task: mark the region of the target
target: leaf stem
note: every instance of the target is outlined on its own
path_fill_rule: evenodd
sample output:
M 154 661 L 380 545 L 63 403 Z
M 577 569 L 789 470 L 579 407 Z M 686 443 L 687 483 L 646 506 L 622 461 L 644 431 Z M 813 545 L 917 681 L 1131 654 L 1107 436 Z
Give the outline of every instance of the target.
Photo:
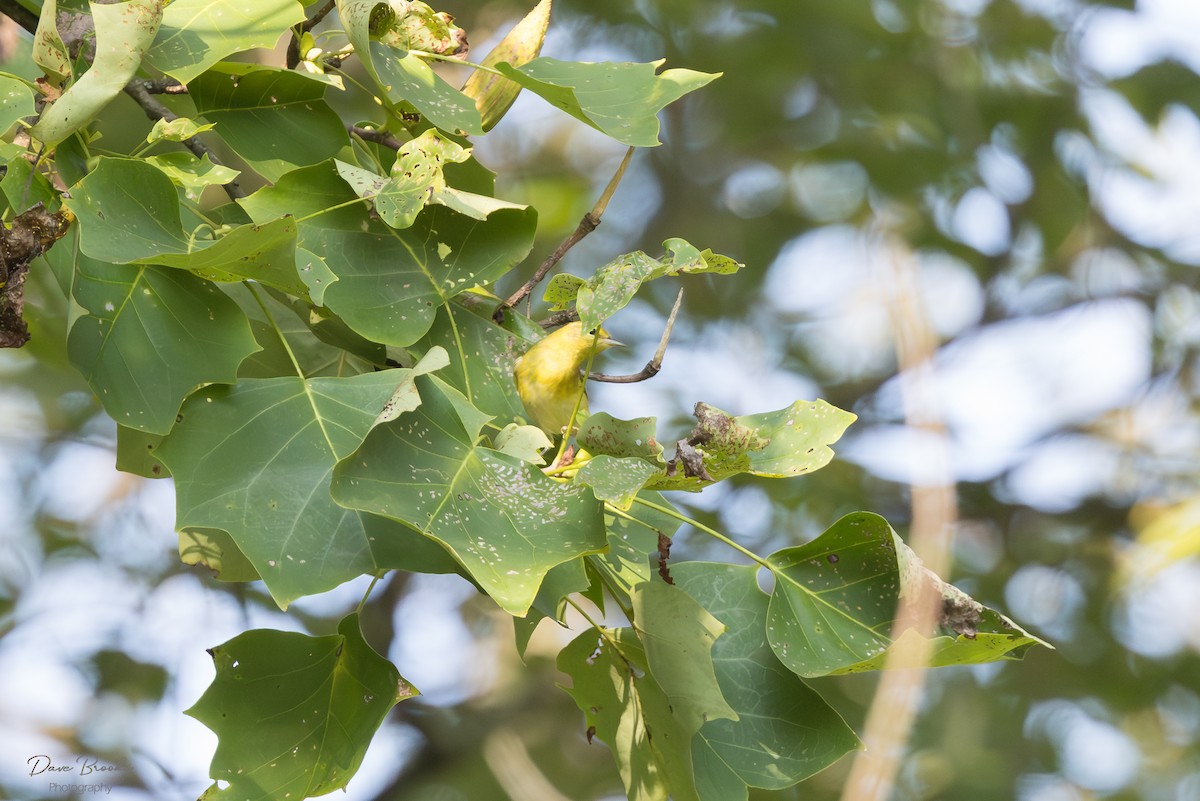
M 373 576 L 372 580 L 359 603 L 356 609 L 356 614 L 361 614 L 366 603 L 371 593 L 378 582 L 389 571 L 380 571 Z
M 775 567 L 769 562 L 725 535 L 671 508 L 647 500 L 636 495 L 633 502 L 667 515 L 690 525 L 714 538 L 737 551 L 773 573 L 777 572 Z
M 616 639 L 611 636 L 609 629 L 599 623 L 576 601 L 572 597 L 568 596 L 564 599 L 571 606 L 597 631 L 599 635 L 611 645 L 615 651 L 627 665 L 631 664 L 628 658 L 622 653 L 620 644 Z
M 305 379 L 306 377 L 289 343 L 266 304 L 253 284 L 247 280 L 243 282 L 262 310 L 272 328 L 276 333 L 289 357 L 299 378 Z

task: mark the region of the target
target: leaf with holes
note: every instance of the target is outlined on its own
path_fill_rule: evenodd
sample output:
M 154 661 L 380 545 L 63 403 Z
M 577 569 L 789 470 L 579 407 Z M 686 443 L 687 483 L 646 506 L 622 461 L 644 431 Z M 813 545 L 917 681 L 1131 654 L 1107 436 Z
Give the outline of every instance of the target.
M 155 453 L 175 478 L 177 502 L 176 529 L 209 528 L 227 531 L 264 580 L 269 591 L 282 608 L 299 597 L 324 591 L 361 574 L 408 564 L 408 551 L 420 536 L 391 522 L 338 507 L 328 495 L 334 463 L 354 451 L 376 422 L 420 402 L 411 388 L 415 376 L 445 365 L 445 353 L 435 350 L 414 368 L 386 370 L 349 377 L 243 379 L 234 387 L 210 386 L 192 395 L 183 405 L 180 421 Z
M 372 14 L 378 5 L 390 11 L 388 4 L 375 0 L 338 0 L 337 5 L 341 21 L 352 44 L 367 71 L 392 103 L 408 102 L 435 126 L 451 133 L 483 134 L 482 120 L 473 100 L 453 88 L 434 72 L 422 58 L 413 52 L 393 47 L 379 40 L 380 31 L 372 29 Z
M 374 218 L 330 162 L 289 173 L 272 187 L 266 187 L 240 203 L 261 224 L 290 214 L 303 219 L 299 224 L 300 247 L 321 255 L 337 281 L 324 288 L 323 304 L 359 333 L 371 341 L 400 346 L 412 345 L 429 331 L 439 307 L 463 292 L 498 279 L 525 257 L 532 245 L 537 216 L 532 209 L 500 210 L 481 222 L 439 207 L 425 209 L 411 227 L 397 231 Z
M 254 799 L 308 798 L 344 788 L 360 766 L 370 740 L 394 704 L 419 694 L 386 659 L 377 654 L 362 637 L 357 613 L 342 619 L 334 636 L 314 637 L 298 633 L 260 629 L 246 632 L 210 650 L 217 672 L 211 685 L 187 713 L 217 734 L 218 744 L 209 775 L 224 786 L 214 784 L 202 797 L 222 801 L 247 801 Z
M 811 543 L 778 551 L 767 558 L 775 579 L 767 620 L 768 639 L 779 660 L 798 675 L 809 677 L 879 669 L 892 642 L 890 635 L 899 598 L 906 592 L 939 607 L 939 634 L 935 639 L 932 666 L 977 663 L 1019 658 L 1033 645 L 1044 643 L 929 572 L 894 533 L 886 521 L 871 513 L 847 514 Z
M 672 68 L 656 75 L 664 60 L 647 63 L 592 63 L 566 62 L 542 56 L 517 68 L 504 62 L 494 65 L 504 76 L 539 95 L 558 108 L 624 144 L 640 147 L 658 146 L 659 124 L 657 114 L 662 108 L 686 94 L 702 87 L 721 75 Z
M 328 85 L 305 77 L 302 73 L 247 64 L 220 63 L 190 82 L 189 91 L 198 113 L 217 126 L 222 140 L 270 182 L 295 168 L 316 164 L 333 156 L 349 143 L 347 131 L 339 116 L 323 99 Z
M 116 4 L 89 4 L 95 31 L 96 54 L 91 67 L 56 100 L 45 107 L 38 122 L 30 131 L 31 137 L 52 147 L 86 126 L 119 94 L 136 73 L 144 53 L 149 49 L 159 28 L 163 13 L 163 0 L 129 0 Z M 55 17 L 51 7 L 47 31 L 39 39 L 39 43 L 52 41 L 46 37 Z M 51 47 L 40 52 L 57 61 Z
M 660 259 L 655 259 L 640 251 L 623 255 L 596 270 L 592 277 L 585 280 L 566 273 L 555 275 L 545 290 L 544 299 L 551 303 L 553 309 L 564 309 L 574 302 L 582 324 L 588 330 L 599 326 L 631 301 L 644 282 L 667 276 L 702 273 L 731 274 L 745 266 L 727 257 L 714 254 L 709 250 L 700 251 L 682 239 L 668 239 L 662 244 L 667 255 Z
M 586 489 L 554 481 L 528 462 L 477 444 L 480 430 L 489 417 L 472 406 L 463 395 L 434 376 L 417 378 L 421 406 L 372 431 L 357 451 L 338 465 L 333 482 L 333 496 L 342 505 L 407 523 L 444 545 L 483 589 L 508 613 L 523 617 L 532 604 L 547 572 L 557 565 L 602 549 L 605 544 L 601 505 Z
M 147 64 L 185 84 L 192 80 L 227 56 L 257 48 L 269 48 L 274 46 L 282 34 L 305 18 L 302 5 L 295 0 L 174 0 L 165 9 L 161 26 L 151 48 L 144 59 Z

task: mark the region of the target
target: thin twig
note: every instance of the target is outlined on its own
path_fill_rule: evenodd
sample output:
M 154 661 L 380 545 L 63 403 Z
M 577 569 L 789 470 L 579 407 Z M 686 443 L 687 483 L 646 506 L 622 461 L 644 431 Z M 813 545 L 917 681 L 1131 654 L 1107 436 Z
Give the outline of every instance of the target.
M 299 27 L 298 31 L 293 28 L 293 33 L 287 49 L 286 58 L 288 69 L 294 69 L 299 63 L 302 55 L 299 51 L 299 35 L 310 31 L 318 25 L 336 6 L 336 0 L 330 0 L 310 18 L 306 19 Z
M 32 12 L 18 4 L 15 0 L 0 0 L 0 13 L 10 18 L 20 26 L 31 34 L 35 34 L 38 26 L 38 16 Z
M 349 133 L 365 141 L 376 143 L 394 150 L 399 150 L 403 143 L 402 143 L 391 134 L 386 132 L 358 126 L 352 125 L 348 127 Z
M 161 119 L 170 122 L 180 117 L 156 99 L 144 85 L 144 81 L 135 79 L 124 86 L 124 91 L 141 106 L 149 118 L 155 120 Z M 206 145 L 194 136 L 182 142 L 188 149 L 200 159 L 207 155 L 211 163 L 223 167 L 223 162 L 216 157 Z M 245 193 L 235 179 L 222 186 L 232 201 L 245 197 Z
M 957 511 L 955 487 L 944 442 L 946 430 L 934 402 L 936 397 L 932 389 L 932 361 L 938 344 L 920 300 L 914 257 L 902 242 L 887 241 L 895 290 L 893 323 L 906 424 L 929 434 L 934 446 L 922 462 L 923 472 L 934 471 L 932 480 L 912 485 L 912 516 L 909 537 L 911 547 L 933 573 L 945 577 L 949 571 Z M 886 801 L 891 795 L 919 707 L 941 601 L 938 593 L 912 592 L 901 597 L 891 635 L 894 644 L 888 653 L 880 681 L 869 710 L 862 739 L 868 749 L 857 754 L 842 792 L 841 801 Z M 911 628 L 920 636 L 899 638 Z
M 604 212 L 612 196 L 615 192 L 630 161 L 635 148 L 630 147 L 618 168 L 594 207 L 584 215 L 574 232 L 563 241 L 543 262 L 531 278 L 517 291 L 510 296 L 498 307 L 493 316 L 494 321 L 501 322 L 506 309 L 514 307 L 531 294 L 533 290 L 573 246 L 598 227 Z
M 635 374 L 615 376 L 598 373 L 591 373 L 590 378 L 598 381 L 610 383 L 634 383 L 646 380 L 655 376 L 660 372 L 662 362 L 667 346 L 682 300 L 683 292 L 682 287 L 678 294 L 660 341 L 658 348 L 652 360 L 648 362 L 642 370 Z
M 163 78 L 159 79 L 137 79 L 149 94 L 187 94 L 188 90 L 186 86 L 178 81 L 170 78 Z

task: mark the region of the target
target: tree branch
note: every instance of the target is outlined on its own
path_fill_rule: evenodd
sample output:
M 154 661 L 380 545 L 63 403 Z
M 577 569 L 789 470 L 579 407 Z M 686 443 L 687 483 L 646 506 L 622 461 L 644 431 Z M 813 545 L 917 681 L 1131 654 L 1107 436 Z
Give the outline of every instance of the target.
M 124 91 L 141 106 L 149 118 L 155 120 L 161 119 L 170 122 L 180 117 L 152 96 L 145 80 L 134 79 L 124 87 Z M 191 137 L 182 143 L 200 159 L 206 155 L 213 164 L 223 167 L 223 162 L 213 155 L 211 150 L 197 137 Z M 232 201 L 245 197 L 245 193 L 235 179 L 222 186 Z
M 653 377 L 659 373 L 665 352 L 681 303 L 684 291 L 680 289 L 663 333 L 657 350 L 652 360 L 648 362 L 642 370 L 637 373 L 628 375 L 614 376 L 598 373 L 591 373 L 589 377 L 594 380 L 610 383 L 634 383 L 646 380 Z
M 531 294 L 533 290 L 573 246 L 598 227 L 603 213 L 622 178 L 634 152 L 634 148 L 630 147 L 620 165 L 592 210 L 585 214 L 574 232 L 569 236 L 544 260 L 535 273 L 518 291 L 514 293 L 499 306 L 492 316 L 497 323 L 503 320 L 505 310 L 514 307 Z
M 38 22 L 38 16 L 22 6 L 14 0 L 0 0 L 0 14 L 7 16 L 28 32 L 32 34 L 36 33 Z
M 393 150 L 399 150 L 402 145 L 402 143 L 392 135 L 386 132 L 358 126 L 352 125 L 347 127 L 350 134 L 366 141 L 372 142 L 389 148 Z

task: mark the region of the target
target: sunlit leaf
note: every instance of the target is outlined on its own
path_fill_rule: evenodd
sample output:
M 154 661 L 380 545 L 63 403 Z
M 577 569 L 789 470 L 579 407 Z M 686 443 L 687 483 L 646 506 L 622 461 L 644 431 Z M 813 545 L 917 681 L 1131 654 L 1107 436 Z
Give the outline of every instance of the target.
M 248 631 L 210 650 L 217 672 L 214 681 L 188 713 L 216 733 L 219 742 L 209 771 L 213 779 L 223 784 L 207 791 L 205 798 L 227 800 L 306 798 L 343 788 L 358 770 L 370 740 L 390 709 L 400 701 L 418 694 L 387 660 L 377 654 L 363 639 L 356 613 L 341 620 L 337 634 L 323 637 L 263 629 Z
M 174 0 L 165 8 L 161 27 L 152 47 L 145 57 L 146 64 L 186 84 L 227 56 L 257 48 L 272 48 L 285 31 L 305 18 L 302 5 L 295 0 Z
M 589 330 L 601 325 L 610 317 L 629 303 L 644 282 L 669 275 L 701 273 L 732 274 L 744 266 L 727 257 L 714 254 L 709 250 L 700 251 L 682 239 L 669 239 L 662 244 L 667 254 L 663 259 L 655 259 L 640 251 L 621 256 L 598 269 L 591 278 L 584 280 L 566 273 L 557 274 L 547 286 L 544 298 L 556 309 L 564 309 L 574 302 L 584 328 Z
M 45 108 L 38 122 L 30 131 L 30 136 L 52 147 L 85 126 L 112 100 L 117 96 L 136 73 L 143 55 L 152 43 L 161 23 L 163 12 L 163 0 L 128 0 L 117 4 L 91 4 L 90 8 L 95 30 L 96 54 L 91 67 L 56 100 Z M 40 41 L 51 44 L 39 51 L 60 69 L 56 49 L 48 30 Z M 45 24 L 53 28 L 53 15 Z
M 994 611 L 983 606 L 926 570 L 881 517 L 867 513 L 855 513 L 842 518 L 816 539 L 805 545 L 782 549 L 767 558 L 776 579 L 767 620 L 768 640 L 781 662 L 802 677 L 879 670 L 892 643 L 890 634 L 901 593 L 909 593 L 939 607 L 939 635 L 934 638 L 931 665 L 969 664 L 1019 658 L 1034 644 L 1045 644 Z
M 410 51 L 394 48 L 376 38 L 371 25 L 372 13 L 377 6 L 388 6 L 378 0 L 338 0 L 337 5 L 340 17 L 350 40 L 368 72 L 392 103 L 409 102 L 434 125 L 450 133 L 483 134 L 480 115 L 472 99 L 454 89 L 439 76 L 417 55 Z
M 660 580 L 653 580 L 634 586 L 632 596 L 634 615 L 633 625 L 644 646 L 649 669 L 667 697 L 672 712 L 687 733 L 695 733 L 706 721 L 718 719 L 737 720 L 738 715 L 727 703 L 717 682 L 711 652 L 715 642 L 725 633 L 726 627 L 685 592 Z
M 624 144 L 641 147 L 652 147 L 660 144 L 657 114 L 662 108 L 686 94 L 705 85 L 720 75 L 673 68 L 656 75 L 664 60 L 648 63 L 590 63 L 568 62 L 542 57 L 517 67 L 504 63 L 497 64 L 496 68 L 511 80 L 539 95 L 560 109 Z
M 552 0 L 542 0 L 530 12 L 507 33 L 484 58 L 480 63 L 483 67 L 493 67 L 502 62 L 518 68 L 539 55 L 548 29 Z M 474 99 L 481 116 L 484 130 L 490 130 L 504 115 L 515 101 L 521 89 L 520 84 L 489 71 L 476 70 L 468 78 L 461 89 L 464 94 Z

